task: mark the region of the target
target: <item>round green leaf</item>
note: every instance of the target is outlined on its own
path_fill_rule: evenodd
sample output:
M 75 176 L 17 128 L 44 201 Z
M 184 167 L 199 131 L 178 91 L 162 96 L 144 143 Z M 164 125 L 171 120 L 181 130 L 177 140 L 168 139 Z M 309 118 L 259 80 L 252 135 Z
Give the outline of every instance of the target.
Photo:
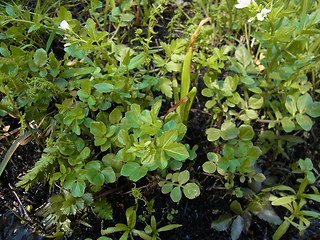
M 298 99 L 297 103 L 297 107 L 300 113 L 303 113 L 305 109 L 307 109 L 312 105 L 313 101 L 310 95 L 308 94 L 303 94 L 305 95 L 301 95 Z
M 135 181 L 137 181 L 146 175 L 148 170 L 145 166 L 141 166 L 141 165 L 135 162 L 129 162 L 124 165 L 123 166 L 121 170 L 121 174 L 124 176 L 128 176 L 130 180 Z
M 248 118 L 253 120 L 258 118 L 258 115 L 256 111 L 251 109 L 246 109 L 245 112 Z
M 168 184 L 164 184 L 162 187 L 161 192 L 165 194 L 166 194 L 172 191 L 174 184 L 172 183 L 166 183 Z
M 286 97 L 285 106 L 289 113 L 293 115 L 294 116 L 297 110 L 296 105 L 296 101 L 294 97 L 290 95 Z
M 177 187 L 173 188 L 173 189 L 170 194 L 171 199 L 175 202 L 179 202 L 181 200 L 182 194 L 180 187 Z
M 218 140 L 220 138 L 221 132 L 219 129 L 215 128 L 210 128 L 206 130 L 207 137 L 208 141 L 212 141 L 211 142 Z
M 202 166 L 203 170 L 208 173 L 213 173 L 215 172 L 217 168 L 216 164 L 212 161 L 206 161 Z
M 260 109 L 262 107 L 264 100 L 263 102 L 263 97 L 259 95 L 255 95 L 257 94 L 254 95 L 249 98 L 249 108 L 254 109 Z
M 107 129 L 104 123 L 102 122 L 92 121 L 90 124 L 90 132 L 94 135 L 100 137 L 104 136 L 106 134 L 107 130 Z
M 295 123 L 288 117 L 284 117 L 281 121 L 282 126 L 285 131 L 285 132 L 289 132 L 293 131 L 295 127 Z
M 252 139 L 254 137 L 254 133 L 253 128 L 249 125 L 242 125 L 239 127 L 240 135 L 239 133 L 239 138 L 244 141 L 248 141 Z
M 208 160 L 211 161 L 215 162 L 216 163 L 219 161 L 220 155 L 216 153 L 211 152 L 210 151 L 207 155 Z
M 45 50 L 41 48 L 37 50 L 34 55 L 34 60 L 35 64 L 39 67 L 43 67 L 47 62 L 47 54 Z
M 221 127 L 221 137 L 225 140 L 233 139 L 237 137 L 240 131 L 237 129 L 235 124 L 229 121 L 225 122 L 224 122 Z
M 116 181 L 116 176 L 114 171 L 112 167 L 106 167 L 108 168 L 104 168 L 102 171 L 103 176 L 104 175 L 105 182 L 108 183 L 112 183 Z
M 296 119 L 298 123 L 304 130 L 309 131 L 312 127 L 313 123 L 311 119 L 306 115 L 299 113 L 296 115 Z
M 255 181 L 260 182 L 262 182 L 267 178 L 263 175 L 265 174 L 259 173 L 255 175 L 253 176 L 255 177 L 253 177 Z
M 200 195 L 200 190 L 199 186 L 195 183 L 187 183 L 183 188 L 184 195 L 189 199 L 193 199 Z
M 121 120 L 122 116 L 122 115 L 121 111 L 117 108 L 116 108 L 110 113 L 109 118 L 109 120 L 111 124 L 115 124 L 119 122 Z
M 178 176 L 178 181 L 180 185 L 181 185 L 187 182 L 187 180 L 188 182 L 190 178 L 190 174 L 188 170 L 183 170 L 185 171 L 180 172 Z

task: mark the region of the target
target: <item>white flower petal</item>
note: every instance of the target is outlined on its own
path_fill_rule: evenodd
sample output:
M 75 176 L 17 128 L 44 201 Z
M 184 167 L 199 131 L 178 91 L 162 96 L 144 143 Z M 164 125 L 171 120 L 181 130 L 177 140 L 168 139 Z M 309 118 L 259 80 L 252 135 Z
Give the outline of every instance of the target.
M 257 14 L 257 19 L 260 21 L 262 21 L 266 18 L 260 13 Z
M 62 20 L 64 21 L 61 21 L 60 26 L 58 28 L 65 30 L 71 29 L 70 28 L 70 27 L 67 21 L 66 20 Z
M 235 7 L 240 9 L 243 8 L 248 7 L 251 3 L 252 0 L 238 0 L 238 4 L 235 5 Z

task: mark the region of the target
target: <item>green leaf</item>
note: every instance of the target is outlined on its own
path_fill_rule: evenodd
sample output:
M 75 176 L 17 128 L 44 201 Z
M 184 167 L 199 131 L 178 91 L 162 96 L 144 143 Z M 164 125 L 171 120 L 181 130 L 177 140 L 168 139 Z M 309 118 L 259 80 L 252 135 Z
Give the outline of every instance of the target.
M 297 110 L 296 105 L 296 101 L 294 97 L 290 95 L 288 97 L 287 95 L 285 102 L 285 106 L 289 113 L 293 115 L 294 116 Z
M 297 103 L 297 107 L 300 113 L 304 113 L 305 111 L 305 109 L 307 109 L 312 105 L 313 101 L 310 95 L 308 94 L 303 94 L 305 95 L 301 95 L 298 99 Z
M 295 127 L 295 123 L 288 117 L 283 117 L 285 118 L 281 119 L 281 123 L 283 128 L 285 131 L 285 132 L 289 132 L 293 131 Z
M 213 221 L 211 224 L 211 228 L 212 228 L 217 231 L 223 231 L 227 230 L 233 218 L 231 215 L 232 214 L 224 214 L 220 216 L 219 216 L 218 220 Z
M 282 222 L 281 218 L 278 216 L 270 204 L 267 204 L 261 208 L 257 214 L 257 215 L 259 218 L 264 220 L 272 224 L 280 225 Z
M 274 37 L 275 37 L 275 39 L 281 42 L 289 42 L 291 40 L 291 36 L 292 36 L 294 31 L 297 27 L 294 25 L 287 25 L 289 26 L 284 26 L 277 30 Z
M 157 139 L 158 144 L 159 142 L 159 147 L 164 148 L 166 148 L 167 145 L 171 144 L 177 139 L 178 135 L 178 134 L 177 130 L 173 129 L 172 130 L 168 130 L 162 133 L 162 135 L 158 138 Z
M 235 214 L 240 215 L 243 211 L 243 210 L 240 203 L 236 200 L 235 200 L 231 203 L 230 208 L 230 210 L 234 212 Z
M 126 22 L 131 22 L 135 17 L 136 16 L 130 13 L 124 13 L 126 14 L 121 14 L 120 19 L 121 21 Z
M 183 161 L 189 157 L 189 154 L 186 148 L 183 144 L 174 142 L 172 143 L 167 145 L 164 149 L 165 153 L 166 153 L 171 157 L 177 160 Z
M 84 181 L 80 179 L 75 179 L 77 180 L 66 181 L 64 185 L 65 190 L 66 189 L 70 189 L 73 197 L 81 197 L 84 193 L 86 186 L 86 185 Z
M 206 131 L 208 141 L 214 142 L 215 141 L 219 139 L 221 134 L 221 131 L 219 129 L 215 128 L 208 128 Z
M 235 52 L 235 57 L 239 63 L 241 63 L 245 69 L 248 65 L 249 65 L 251 61 L 251 57 L 250 53 L 247 48 L 242 45 L 238 47 L 237 48 Z
M 311 130 L 313 123 L 311 119 L 306 115 L 300 113 L 299 112 L 296 116 L 297 123 L 305 130 L 307 131 Z
M 277 198 L 274 200 L 271 201 L 272 205 L 277 206 L 285 205 L 286 204 L 293 202 L 296 198 L 296 196 L 290 195 L 289 196 L 285 196 L 283 197 Z
M 320 102 L 313 102 L 308 108 L 306 111 L 308 115 L 314 118 L 315 118 L 320 116 Z
M 311 171 L 313 168 L 313 164 L 310 158 L 306 158 L 305 160 L 301 159 L 298 162 L 300 167 L 303 172 Z
M 159 232 L 169 231 L 179 227 L 184 226 L 180 224 L 170 224 L 168 225 L 167 225 L 158 229 L 158 233 Z
M 180 172 L 178 178 L 178 182 L 181 186 L 182 185 L 189 181 L 190 177 L 190 174 L 188 170 L 183 170 L 185 171 Z
M 85 167 L 88 179 L 91 184 L 96 185 L 102 186 L 104 183 L 104 176 L 101 172 L 100 170 L 102 163 L 98 161 L 92 161 L 88 163 L 87 163 Z
M 253 128 L 249 125 L 244 125 L 244 124 L 239 127 L 240 135 L 239 133 L 239 138 L 244 141 L 249 141 L 254 137 L 254 133 Z
M 221 128 L 221 137 L 225 140 L 233 139 L 237 137 L 238 136 L 240 132 L 239 129 L 237 129 L 235 124 L 229 121 L 225 121 L 222 125 Z
M 178 187 L 174 187 L 170 194 L 171 199 L 175 202 L 179 202 L 181 200 L 182 194 L 180 187 L 176 186 Z
M 95 25 L 96 25 L 94 21 L 90 18 L 89 18 L 86 23 L 85 27 L 89 36 L 94 39 L 96 38 L 96 30 Z
M 97 83 L 99 84 L 95 84 L 94 86 L 99 92 L 104 93 L 108 93 L 112 91 L 113 91 L 114 87 L 112 84 L 106 83 Z
M 181 70 L 181 64 L 178 64 L 172 61 L 171 61 L 167 63 L 166 66 L 167 71 L 172 72 L 180 72 Z
M 258 118 L 258 115 L 256 111 L 251 109 L 246 109 L 245 112 L 248 118 L 253 120 Z
M 134 162 L 131 162 L 124 164 L 121 170 L 121 174 L 124 176 L 128 176 L 130 180 L 135 181 L 137 181 L 143 177 L 147 174 L 148 170 L 145 166 L 141 166 L 140 164 Z
M 108 168 L 104 168 L 102 171 L 103 176 L 104 175 L 105 182 L 108 183 L 112 183 L 116 181 L 116 176 L 114 171 L 112 167 L 106 167 Z
M 114 110 L 110 113 L 109 118 L 110 123 L 113 124 L 119 123 L 122 117 L 122 115 L 121 111 L 117 108 L 114 108 L 116 109 L 112 109 Z
M 254 109 L 260 109 L 262 106 L 264 102 L 263 97 L 259 95 L 255 95 L 257 94 L 254 95 L 249 98 L 249 108 Z
M 168 184 L 164 184 L 161 189 L 161 192 L 165 194 L 166 194 L 172 191 L 174 184 L 172 183 L 166 183 Z
M 129 228 L 129 229 L 133 229 L 136 223 L 136 213 L 135 206 L 133 206 L 131 207 L 126 210 L 126 214 L 127 224 Z
M 70 55 L 79 59 L 85 59 L 84 61 L 85 63 L 89 63 L 91 66 L 95 67 L 95 65 L 90 58 L 88 58 L 82 50 L 76 48 L 79 46 L 76 44 L 72 44 L 71 46 L 67 47 L 64 48 L 65 52 L 69 53 Z M 84 74 L 84 72 L 88 74 L 92 73 L 96 68 L 85 67 L 83 68 L 79 68 L 69 69 L 66 71 L 70 70 L 71 71 L 75 71 L 74 75 L 80 75 Z M 89 70 L 90 68 L 91 70 L 91 71 Z
M 144 64 L 146 58 L 144 53 L 143 55 L 142 53 L 138 55 L 131 59 L 130 58 L 128 69 L 129 71 L 139 67 Z
M 254 180 L 260 183 L 264 181 L 265 181 L 266 178 L 263 173 L 259 173 L 253 176 Z
M 166 95 L 166 97 L 171 98 L 172 98 L 173 93 L 172 82 L 170 79 L 163 77 L 161 77 L 158 82 L 157 87 L 158 88 L 160 89 L 162 93 Z
M 98 137 L 102 137 L 107 133 L 107 129 L 104 123 L 102 122 L 92 121 L 90 124 L 90 132 L 94 135 Z
M 277 229 L 272 238 L 272 240 L 279 240 L 287 231 L 290 225 L 290 221 L 289 223 L 286 219 Z
M 44 49 L 40 48 L 42 49 L 37 49 L 37 50 L 34 55 L 34 60 L 35 64 L 39 67 L 43 67 L 47 62 L 48 58 L 47 57 L 47 53 Z
M 304 195 L 305 197 L 318 202 L 320 203 L 320 195 L 316 194 L 306 194 Z
M 240 237 L 242 230 L 243 232 L 244 224 L 244 219 L 239 215 L 233 222 L 231 228 L 231 236 L 232 240 L 236 240 Z
M 213 173 L 215 172 L 217 168 L 216 163 L 215 163 L 212 161 L 206 161 L 202 166 L 203 170 L 208 173 Z
M 195 183 L 188 183 L 184 186 L 183 187 L 183 191 L 185 196 L 189 199 L 193 199 L 199 196 L 200 194 L 200 190 L 199 186 Z

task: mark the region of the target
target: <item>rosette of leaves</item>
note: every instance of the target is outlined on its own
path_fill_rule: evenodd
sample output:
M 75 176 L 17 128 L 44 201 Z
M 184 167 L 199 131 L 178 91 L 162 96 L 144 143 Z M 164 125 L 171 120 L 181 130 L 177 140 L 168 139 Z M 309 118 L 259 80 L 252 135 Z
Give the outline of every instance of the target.
M 121 111 L 117 108 L 116 108 L 112 110 L 107 119 L 109 120 L 107 122 L 105 118 L 103 123 L 103 121 L 91 121 L 90 124 L 90 131 L 94 136 L 94 145 L 96 146 L 100 146 L 101 151 L 106 151 L 110 148 L 112 144 L 118 137 L 119 128 L 118 124 L 120 121 L 122 117 L 122 115 Z
M 157 101 L 152 107 L 150 112 L 148 109 L 141 112 L 139 105 L 133 104 L 130 111 L 126 112 L 125 116 L 121 121 L 121 130 L 119 131 L 118 138 L 119 143 L 124 147 L 118 152 L 116 157 L 125 163 L 121 170 L 121 174 L 129 177 L 130 180 L 137 181 L 146 175 L 148 171 L 152 171 L 158 169 L 163 170 L 169 167 L 174 168 L 180 168 L 186 159 L 192 159 L 196 156 L 194 150 L 189 150 L 189 146 L 180 143 L 186 132 L 186 127 L 181 123 L 177 123 L 172 120 L 165 123 L 157 117 L 161 106 L 161 101 Z
M 182 191 L 188 199 L 193 199 L 199 196 L 200 194 L 200 189 L 198 185 L 196 183 L 192 182 L 188 182 L 190 179 L 190 174 L 188 170 L 184 170 L 184 171 L 171 174 L 171 173 L 167 174 L 166 179 L 167 180 L 161 181 L 158 183 L 161 188 L 162 193 L 166 194 L 170 193 L 170 195 L 171 199 L 175 202 L 179 202 L 181 200 L 182 196 Z
M 203 170 L 209 173 L 214 173 L 218 167 L 220 172 L 227 171 L 233 174 L 238 173 L 243 177 L 248 176 L 249 178 L 253 177 L 261 182 L 266 178 L 261 176 L 261 174 L 256 175 L 252 167 L 255 162 L 261 154 L 261 150 L 257 146 L 253 146 L 253 144 L 251 141 L 254 136 L 254 132 L 251 126 L 243 124 L 238 128 L 236 126 L 232 121 L 226 121 L 222 124 L 221 129 L 213 128 L 208 128 L 206 131 L 207 137 L 209 141 L 216 141 L 220 138 L 227 141 L 224 145 L 222 150 L 222 154 L 221 158 L 217 153 L 212 153 L 208 154 L 209 161 L 205 162 L 203 165 Z

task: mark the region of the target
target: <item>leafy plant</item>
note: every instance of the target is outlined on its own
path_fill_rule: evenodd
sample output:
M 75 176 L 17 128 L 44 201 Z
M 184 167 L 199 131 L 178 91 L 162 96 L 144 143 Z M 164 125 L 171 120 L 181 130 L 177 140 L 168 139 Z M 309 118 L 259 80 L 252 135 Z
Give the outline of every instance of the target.
M 159 182 L 159 186 L 163 189 L 161 189 L 162 193 L 166 194 L 170 193 L 170 195 L 171 199 L 175 202 L 179 202 L 181 200 L 182 196 L 182 192 L 183 192 L 185 196 L 189 199 L 193 199 L 200 195 L 200 189 L 198 185 L 196 183 L 192 182 L 188 182 L 190 178 L 190 174 L 188 170 L 185 170 L 179 173 L 177 172 L 173 174 L 167 174 L 166 179 L 167 180 Z M 182 187 L 182 191 L 181 190 Z
M 125 224 L 119 223 L 114 226 L 116 227 L 110 227 L 104 230 L 101 230 L 101 235 L 105 235 L 117 232 L 124 232 L 120 238 L 121 239 L 128 239 L 129 235 L 133 240 L 133 236 L 138 236 L 143 239 L 148 240 L 156 240 L 159 235 L 160 232 L 169 231 L 179 227 L 183 225 L 177 224 L 171 224 L 157 229 L 157 225 L 156 220 L 154 216 L 151 217 L 151 222 L 149 226 L 149 224 L 142 230 L 135 229 L 136 223 L 136 210 L 134 205 L 126 210 L 126 215 L 127 225 Z
M 278 191 L 280 198 L 275 195 L 271 194 L 269 198 L 270 201 L 273 206 L 281 206 L 286 208 L 290 213 L 290 217 L 284 217 L 284 221 L 278 228 L 274 234 L 272 239 L 280 239 L 287 231 L 290 225 L 290 224 L 299 230 L 300 235 L 303 235 L 304 231 L 310 226 L 310 219 L 319 219 L 320 217 L 319 213 L 311 210 L 304 210 L 303 208 L 307 203 L 307 199 L 313 201 L 320 202 L 319 191 L 313 186 L 314 193 L 305 193 L 307 187 L 316 182 L 316 178 L 313 172 L 314 167 L 312 161 L 308 158 L 304 159 L 306 160 L 300 159 L 298 162 L 298 168 L 294 172 L 304 174 L 304 178 L 296 179 L 300 184 L 297 191 L 290 187 L 285 185 L 279 185 L 272 187 L 263 189 L 264 192 Z M 293 220 L 298 219 L 298 223 Z

